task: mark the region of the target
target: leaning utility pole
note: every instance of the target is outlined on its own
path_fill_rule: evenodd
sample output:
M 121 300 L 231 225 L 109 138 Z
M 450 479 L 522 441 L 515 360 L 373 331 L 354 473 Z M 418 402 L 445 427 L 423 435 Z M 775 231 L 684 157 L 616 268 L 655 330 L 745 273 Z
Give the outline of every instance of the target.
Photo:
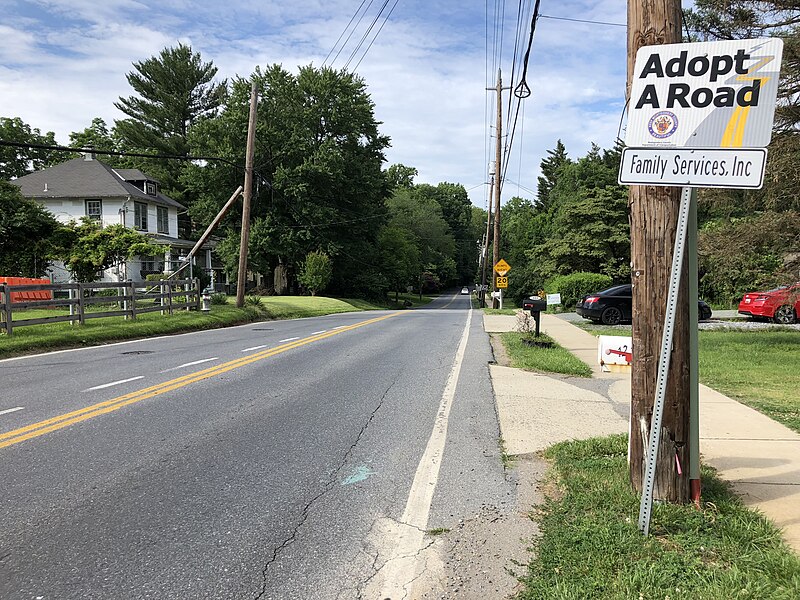
M 657 372 L 664 324 L 673 250 L 679 217 L 680 188 L 648 186 L 631 186 L 629 194 L 630 214 L 633 315 L 632 320 L 633 354 L 631 389 L 630 450 L 630 478 L 635 489 L 642 491 L 653 407 L 656 394 Z M 660 443 L 655 465 L 654 498 L 682 503 L 689 501 L 689 327 L 697 327 L 696 323 L 688 323 L 687 264 L 684 260 L 677 306 L 671 360 L 660 433 Z M 641 46 L 681 42 L 681 0 L 628 0 L 628 97 L 633 79 L 634 57 Z
M 253 181 L 253 172 L 255 137 L 257 97 L 256 84 L 254 80 L 251 89 L 249 117 L 247 139 L 245 169 L 242 216 L 242 225 L 240 243 L 240 250 L 237 285 L 237 292 L 236 307 L 242 308 L 244 303 L 247 269 L 247 257 L 249 245 L 250 215 Z
M 501 166 L 502 138 L 502 87 L 501 70 L 498 68 L 498 77 L 496 90 L 497 94 L 496 146 L 495 163 L 495 177 L 494 193 L 495 197 L 494 214 L 493 248 L 492 273 L 493 291 L 497 291 L 495 287 L 496 281 L 496 276 L 493 267 L 500 260 L 500 223 L 501 219 L 500 206 L 501 189 L 502 185 Z M 500 305 L 499 298 L 493 297 L 492 307 L 497 309 Z

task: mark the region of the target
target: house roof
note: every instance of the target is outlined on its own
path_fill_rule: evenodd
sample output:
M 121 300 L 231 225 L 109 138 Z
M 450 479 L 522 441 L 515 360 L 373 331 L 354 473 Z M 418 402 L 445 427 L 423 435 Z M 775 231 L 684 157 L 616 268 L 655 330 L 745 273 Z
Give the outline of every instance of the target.
M 150 181 L 154 182 L 159 183 L 159 181 L 153 178 L 146 175 L 141 171 L 137 169 L 114 169 L 124 180 L 129 181 Z
M 127 181 L 146 180 L 155 181 L 136 169 L 124 169 L 116 170 L 98 160 L 79 157 L 21 177 L 11 182 L 19 187 L 24 197 L 37 199 L 60 198 L 80 198 L 131 197 L 181 209 L 185 208 L 182 204 L 160 193 L 155 196 L 149 195 Z

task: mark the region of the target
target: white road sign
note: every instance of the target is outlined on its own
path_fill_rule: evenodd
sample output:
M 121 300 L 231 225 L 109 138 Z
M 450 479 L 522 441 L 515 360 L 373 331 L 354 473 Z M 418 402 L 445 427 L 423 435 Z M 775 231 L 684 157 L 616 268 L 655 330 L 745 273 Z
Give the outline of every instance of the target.
M 630 147 L 758 148 L 767 146 L 771 137 L 783 44 L 779 38 L 643 46 L 637 53 L 629 103 L 629 114 L 625 143 Z
M 760 189 L 763 184 L 767 150 L 762 148 L 719 149 L 673 148 L 624 148 L 619 174 L 619 183 L 625 185 L 682 186 Z

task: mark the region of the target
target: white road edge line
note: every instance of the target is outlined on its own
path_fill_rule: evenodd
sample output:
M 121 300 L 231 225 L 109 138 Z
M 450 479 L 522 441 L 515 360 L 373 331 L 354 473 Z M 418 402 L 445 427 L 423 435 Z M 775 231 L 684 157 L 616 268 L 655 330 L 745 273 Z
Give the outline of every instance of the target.
M 247 352 L 260 349 L 265 348 L 269 346 L 268 344 L 263 344 L 265 345 L 259 345 L 241 350 L 241 352 Z
M 219 360 L 219 357 L 212 357 L 210 358 L 202 359 L 194 361 L 187 363 L 161 371 L 160 373 L 166 373 L 172 371 L 213 361 Z
M 138 376 L 126 379 L 95 386 L 82 391 L 86 392 L 93 391 L 108 388 L 114 386 L 119 385 L 144 378 L 144 376 Z
M 24 407 L 17 407 L 8 409 L 2 410 L 0 410 L 0 415 L 8 414 L 11 413 L 19 411 L 24 409 Z
M 447 437 L 447 430 L 450 410 L 453 402 L 468 340 L 473 311 L 470 307 L 466 322 L 450 374 L 445 387 L 430 437 L 424 453 L 419 462 L 404 511 L 390 541 L 391 554 L 384 567 L 385 573 L 379 598 L 408 598 L 415 597 L 409 587 L 416 578 L 420 566 L 418 558 L 423 546 L 432 501 L 437 483 Z
M 297 337 L 290 337 L 292 338 L 287 338 L 279 341 L 278 343 L 282 343 L 287 342 L 298 340 L 301 338 Z

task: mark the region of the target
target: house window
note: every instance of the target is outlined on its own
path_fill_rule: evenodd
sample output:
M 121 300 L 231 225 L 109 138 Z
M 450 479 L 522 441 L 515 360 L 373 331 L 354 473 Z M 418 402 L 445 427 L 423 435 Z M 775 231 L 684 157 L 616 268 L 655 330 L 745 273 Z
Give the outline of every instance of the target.
M 166 207 L 162 207 L 158 206 L 157 209 L 157 229 L 158 233 L 169 234 L 169 229 L 168 210 Z
M 146 181 L 145 184 L 145 190 L 148 195 L 155 196 L 157 195 L 157 187 L 155 183 L 154 182 Z
M 141 256 L 141 270 L 143 274 L 161 272 L 159 260 L 157 257 L 149 257 Z
M 148 230 L 147 211 L 147 204 L 138 202 L 134 202 L 134 224 L 135 228 L 146 231 Z
M 85 214 L 87 218 L 100 222 L 102 222 L 102 200 L 85 200 Z

